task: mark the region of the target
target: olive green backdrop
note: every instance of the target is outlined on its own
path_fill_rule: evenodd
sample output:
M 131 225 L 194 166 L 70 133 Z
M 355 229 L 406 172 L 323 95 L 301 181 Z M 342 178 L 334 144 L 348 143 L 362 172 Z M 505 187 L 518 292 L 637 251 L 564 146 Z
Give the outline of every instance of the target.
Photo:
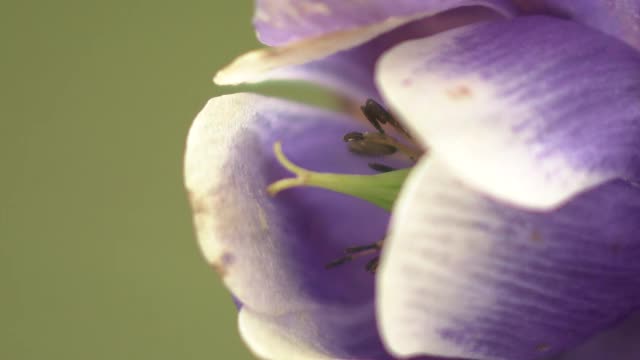
M 190 122 L 209 97 L 238 90 L 218 88 L 210 80 L 216 70 L 242 52 L 258 46 L 250 21 L 253 5 L 250 0 L 167 2 L 135 0 L 92 1 L 80 0 L 3 0 L 0 9 L 1 84 L 0 155 L 0 359 L 14 360 L 31 359 L 252 359 L 237 335 L 235 308 L 220 281 L 204 262 L 195 244 L 190 215 L 182 185 L 182 156 L 184 141 Z M 258 88 L 284 96 L 292 91 L 288 87 Z M 319 95 L 295 91 L 297 99 L 318 101 Z

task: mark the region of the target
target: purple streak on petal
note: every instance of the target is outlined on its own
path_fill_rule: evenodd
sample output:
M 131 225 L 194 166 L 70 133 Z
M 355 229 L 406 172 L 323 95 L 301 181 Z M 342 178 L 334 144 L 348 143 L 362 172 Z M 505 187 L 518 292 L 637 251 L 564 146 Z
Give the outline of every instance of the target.
M 404 41 L 421 38 L 454 28 L 478 22 L 494 20 L 502 18 L 499 14 L 488 8 L 480 6 L 466 6 L 446 11 L 439 14 L 409 23 L 354 48 L 331 55 L 325 58 L 301 65 L 291 66 L 273 71 L 267 76 L 271 79 L 286 80 L 307 80 L 325 86 L 354 100 L 361 101 L 368 98 L 373 98 L 381 102 L 380 96 L 374 82 L 374 75 L 375 65 L 381 55 L 392 47 Z
M 582 0 L 578 1 L 574 0 L 514 0 L 525 14 L 551 14 L 572 19 L 617 37 L 627 42 L 631 45 L 640 50 L 640 1 L 636 0 Z
M 239 299 L 234 296 L 232 296 L 232 298 L 233 302 L 236 307 L 236 308 L 239 312 L 242 308 L 243 306 L 243 304 Z
M 419 353 L 501 360 L 534 360 L 574 347 L 593 335 L 608 328 L 640 306 L 640 190 L 622 181 L 612 181 L 575 198 L 563 207 L 551 212 L 536 212 L 516 209 L 492 200 L 461 184 L 442 163 L 428 158 L 412 172 L 398 200 L 378 277 L 378 312 L 385 342 L 395 354 L 404 356 Z
M 393 1 L 381 0 L 355 1 L 333 0 L 318 1 L 308 0 L 257 0 L 254 18 L 254 24 L 260 40 L 270 46 L 281 45 L 306 38 L 318 36 L 328 33 L 381 22 L 391 17 L 400 17 L 423 13 L 428 14 L 434 14 L 458 7 L 478 5 L 492 8 L 506 15 L 513 12 L 513 5 L 507 0 L 451 0 L 447 1 L 435 0 L 397 0 Z
M 640 54 L 621 41 L 576 23 L 547 17 L 535 16 L 505 21 L 476 24 L 438 34 L 428 38 L 406 42 L 388 51 L 378 63 L 377 82 L 389 106 L 399 114 L 418 138 L 433 147 L 465 181 L 495 196 L 525 206 L 548 207 L 557 205 L 575 193 L 614 177 L 640 179 Z
M 513 122 L 513 130 L 520 133 L 535 127 L 536 135 L 534 141 L 546 148 L 540 157 L 557 152 L 563 152 L 573 164 L 608 167 L 628 176 L 640 175 L 640 68 L 640 55 L 616 41 L 563 21 L 550 21 L 541 17 L 528 19 L 513 27 L 511 31 L 520 32 L 519 36 L 509 36 L 503 32 L 511 25 L 501 24 L 488 24 L 482 31 L 457 40 L 464 48 L 442 53 L 438 60 L 449 62 L 451 71 L 457 71 L 477 72 L 484 77 L 504 84 L 500 95 L 505 98 L 511 97 L 514 102 L 532 102 L 537 110 L 536 117 Z M 498 46 L 505 51 L 512 51 L 513 56 L 501 56 Z M 530 76 L 518 79 L 516 72 L 529 72 Z M 507 81 L 507 77 L 512 75 L 514 81 Z M 486 45 L 490 38 L 493 44 Z M 465 51 L 463 57 L 458 51 Z M 531 45 L 525 47 L 523 41 Z
M 324 347 L 330 347 L 357 356 L 361 350 L 386 356 L 377 333 L 373 307 L 374 277 L 364 270 L 366 257 L 327 271 L 324 265 L 341 256 L 346 247 L 372 243 L 384 237 L 389 216 L 387 212 L 361 200 L 319 189 L 297 188 L 284 191 L 274 198 L 267 195 L 266 188 L 271 182 L 291 176 L 273 157 L 273 143 L 282 140 L 284 153 L 295 163 L 310 170 L 361 174 L 372 173 L 366 164 L 371 160 L 350 154 L 342 138 L 346 132 L 364 130 L 362 126 L 346 116 L 280 100 L 248 94 L 235 94 L 212 99 L 198 116 L 190 131 L 185 161 L 186 182 L 194 212 L 198 239 L 205 255 L 221 275 L 225 283 L 245 309 L 276 318 L 302 315 L 311 327 L 323 327 L 323 313 L 330 313 L 343 320 L 333 323 L 346 329 L 324 329 L 341 334 L 353 328 L 369 328 L 355 342 L 345 338 L 343 343 L 327 343 L 326 335 L 313 332 L 302 334 Z M 355 309 L 361 309 L 358 317 L 351 316 Z M 389 160 L 390 165 L 399 165 L 398 160 Z

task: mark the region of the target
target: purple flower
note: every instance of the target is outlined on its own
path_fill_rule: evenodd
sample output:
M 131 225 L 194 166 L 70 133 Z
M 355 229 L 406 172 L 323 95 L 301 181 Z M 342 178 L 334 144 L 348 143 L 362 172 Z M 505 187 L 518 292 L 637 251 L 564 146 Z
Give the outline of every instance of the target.
M 271 198 L 266 189 L 272 182 L 292 176 L 275 157 L 272 147 L 279 140 L 292 163 L 314 171 L 350 174 L 373 174 L 366 159 L 348 151 L 342 137 L 348 132 L 374 130 L 346 115 L 252 94 L 234 94 L 211 99 L 195 120 L 187 142 L 185 174 L 201 249 L 238 301 L 240 335 L 259 357 L 271 359 L 411 359 L 564 360 L 640 360 L 640 293 L 640 0 L 475 0 L 374 0 L 364 1 L 258 0 L 255 21 L 260 40 L 274 47 L 246 54 L 216 75 L 218 84 L 231 84 L 278 79 L 304 79 L 327 86 L 360 104 L 369 97 L 385 104 L 427 153 L 412 167 L 390 212 L 354 197 L 311 187 L 291 188 Z M 324 268 L 347 248 L 384 240 L 380 264 L 375 276 L 363 269 L 370 258 L 363 256 L 333 269 Z M 403 160 L 384 158 L 384 163 L 398 167 Z

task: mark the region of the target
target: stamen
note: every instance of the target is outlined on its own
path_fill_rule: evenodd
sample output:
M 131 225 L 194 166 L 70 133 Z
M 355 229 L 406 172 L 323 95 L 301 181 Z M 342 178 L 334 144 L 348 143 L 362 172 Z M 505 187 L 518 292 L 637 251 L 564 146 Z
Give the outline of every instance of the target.
M 348 147 L 350 151 L 356 154 L 365 156 L 376 157 L 391 155 L 398 151 L 408 156 L 414 163 L 423 153 L 415 143 L 410 135 L 392 115 L 381 105 L 372 99 L 368 99 L 361 109 L 363 113 L 368 120 L 377 131 L 373 133 L 365 132 L 349 132 L 343 136 L 343 140 L 348 143 Z M 410 141 L 415 146 L 413 147 L 400 142 L 393 137 L 386 134 L 381 124 L 390 124 Z
M 397 169 L 395 169 L 389 166 L 383 164 L 377 163 L 369 163 L 368 166 L 373 170 L 384 173 L 393 171 Z
M 369 133 L 351 132 L 344 135 L 343 140 L 348 143 L 348 146 L 350 151 L 359 155 L 374 157 L 379 157 L 393 154 L 397 151 L 396 147 L 379 140 L 374 140 L 377 138 L 385 138 L 386 135 L 378 133 Z
M 373 133 L 367 132 L 363 133 L 357 132 L 351 132 L 344 135 L 343 139 L 349 144 L 349 150 L 357 154 L 367 156 L 378 157 L 392 154 L 399 151 L 409 157 L 412 161 L 416 161 L 423 153 L 421 150 L 413 148 L 402 143 L 388 135 L 380 133 Z
M 379 263 L 379 256 L 376 257 L 368 262 L 365 267 L 366 270 L 371 273 L 375 273 L 377 270 Z
M 364 134 L 360 132 L 349 132 L 343 136 L 343 139 L 345 142 L 358 141 L 364 140 Z
M 364 105 L 360 107 L 361 111 L 370 123 L 377 129 L 380 134 L 385 134 L 384 130 L 381 126 L 380 123 L 384 124 L 388 122 L 389 119 L 392 119 L 392 116 L 379 104 L 372 99 L 367 99 Z
M 350 256 L 345 256 L 340 258 L 339 258 L 325 265 L 325 269 L 330 269 L 344 264 L 352 260 L 353 258 Z
M 295 178 L 288 178 L 277 181 L 268 186 L 267 190 L 270 195 L 274 196 L 280 191 L 294 187 L 303 186 L 322 188 L 362 199 L 390 211 L 401 187 L 411 168 L 398 170 L 386 165 L 378 163 L 368 163 L 370 168 L 381 173 L 374 175 L 351 175 L 317 172 L 304 169 L 292 163 L 283 153 L 281 143 L 277 141 L 274 145 L 274 152 L 277 159 L 285 168 L 294 174 Z M 361 155 L 376 157 L 390 155 L 399 152 L 405 155 L 415 163 L 423 153 L 407 131 L 401 125 L 383 106 L 369 98 L 360 109 L 377 132 L 349 132 L 343 136 L 343 140 L 348 143 L 348 147 L 351 152 Z M 326 264 L 324 268 L 329 269 L 342 265 L 362 256 L 374 254 L 373 258 L 366 262 L 365 267 L 366 272 L 376 273 L 380 259 L 379 254 L 382 248 L 383 239 L 375 243 L 361 246 L 345 248 L 343 256 Z M 413 147 L 399 141 L 395 138 L 386 134 L 381 124 L 389 124 L 414 145 Z
M 380 124 L 389 124 L 404 135 L 408 140 L 412 140 L 412 138 L 408 132 L 383 106 L 372 99 L 366 99 L 365 105 L 361 106 L 361 110 L 365 116 L 373 126 L 377 129 L 380 134 L 386 134 Z
M 373 253 L 378 253 L 382 249 L 383 239 L 375 243 L 362 246 L 350 247 L 344 250 L 346 255 L 328 263 L 324 266 L 327 269 L 333 268 L 342 265 L 355 259 L 362 256 Z M 366 263 L 365 268 L 367 272 L 375 273 L 378 266 L 379 256 L 377 256 Z
M 345 253 L 349 254 L 353 254 L 362 253 L 366 251 L 372 250 L 376 251 L 380 250 L 382 246 L 382 241 L 371 244 L 362 246 L 350 247 L 345 249 Z

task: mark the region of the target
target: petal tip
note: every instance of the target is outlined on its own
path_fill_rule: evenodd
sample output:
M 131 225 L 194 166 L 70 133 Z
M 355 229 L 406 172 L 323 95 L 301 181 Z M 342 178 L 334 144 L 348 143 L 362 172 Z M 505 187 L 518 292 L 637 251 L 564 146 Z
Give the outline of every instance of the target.
M 263 61 L 268 57 L 269 51 L 261 48 L 244 54 L 238 57 L 230 63 L 217 72 L 213 78 L 213 82 L 218 85 L 238 85 L 238 84 L 255 82 L 259 81 L 260 75 L 270 70 L 269 62 Z

